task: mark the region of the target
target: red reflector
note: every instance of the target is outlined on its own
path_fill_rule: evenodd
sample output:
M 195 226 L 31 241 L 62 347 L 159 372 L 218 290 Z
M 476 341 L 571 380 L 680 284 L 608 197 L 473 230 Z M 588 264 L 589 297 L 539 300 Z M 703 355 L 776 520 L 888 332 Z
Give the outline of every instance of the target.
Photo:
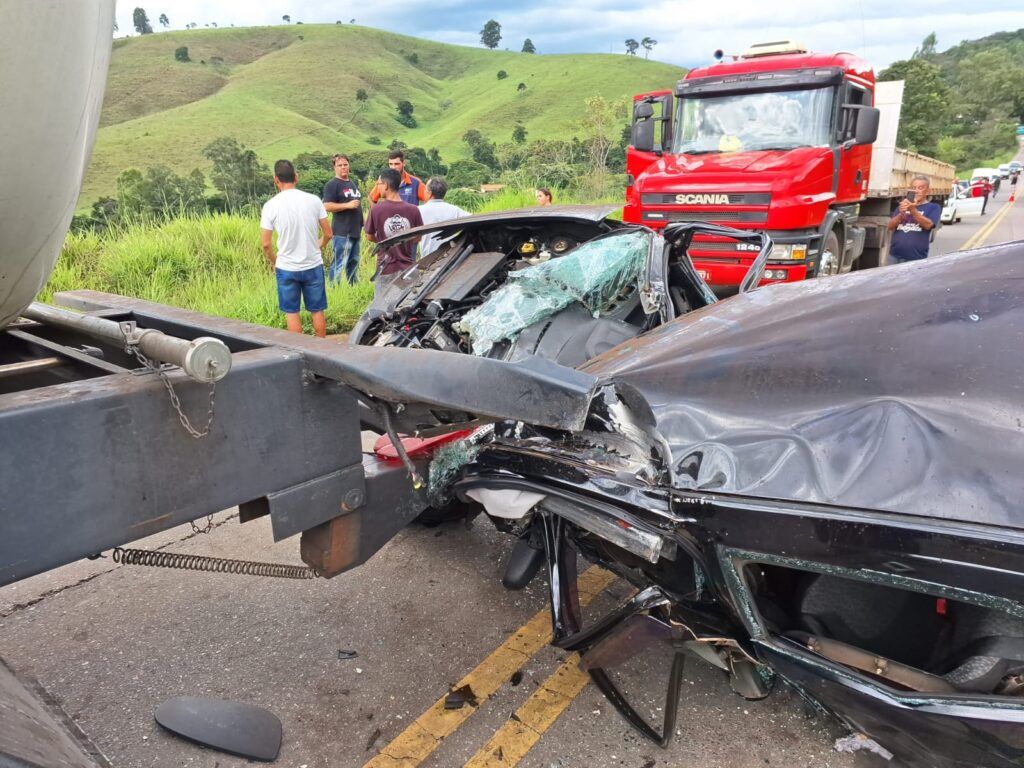
M 442 445 L 465 437 L 472 433 L 472 430 L 467 429 L 423 439 L 414 437 L 400 437 L 402 443 L 411 459 L 428 454 Z M 376 440 L 374 447 L 374 453 L 382 459 L 397 460 L 398 456 L 396 449 L 387 435 L 383 435 Z
M 936 614 L 943 616 L 947 615 L 947 602 L 945 598 L 936 598 Z

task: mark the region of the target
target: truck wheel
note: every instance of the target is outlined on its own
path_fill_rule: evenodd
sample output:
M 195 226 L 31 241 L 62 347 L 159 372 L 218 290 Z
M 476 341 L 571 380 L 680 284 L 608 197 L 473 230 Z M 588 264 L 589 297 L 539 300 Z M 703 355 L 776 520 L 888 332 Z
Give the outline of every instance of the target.
M 818 274 L 819 277 L 831 276 L 839 273 L 841 255 L 839 247 L 839 240 L 834 229 L 826 237 L 821 253 Z

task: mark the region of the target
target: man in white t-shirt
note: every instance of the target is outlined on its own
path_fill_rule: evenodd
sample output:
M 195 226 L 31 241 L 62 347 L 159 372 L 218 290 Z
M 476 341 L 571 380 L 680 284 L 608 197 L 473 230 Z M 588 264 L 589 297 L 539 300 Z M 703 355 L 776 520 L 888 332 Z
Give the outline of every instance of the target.
M 471 215 L 459 207 L 444 200 L 448 187 L 444 179 L 439 177 L 431 177 L 426 184 L 431 195 L 431 199 L 420 206 L 420 212 L 424 225 L 465 217 Z M 421 257 L 425 257 L 437 249 L 440 245 L 440 237 L 436 234 L 430 234 L 423 237 L 421 244 Z
M 261 218 L 262 248 L 270 267 L 276 273 L 279 307 L 286 315 L 288 331 L 302 333 L 300 314 L 300 299 L 310 313 L 315 334 L 320 337 L 326 337 L 325 311 L 327 306 L 322 252 L 326 243 L 331 242 L 331 232 L 325 208 L 320 198 L 296 188 L 297 174 L 291 161 L 279 160 L 274 165 L 274 183 L 279 192 L 263 206 Z M 275 255 L 272 244 L 272 233 L 277 232 L 277 251 Z

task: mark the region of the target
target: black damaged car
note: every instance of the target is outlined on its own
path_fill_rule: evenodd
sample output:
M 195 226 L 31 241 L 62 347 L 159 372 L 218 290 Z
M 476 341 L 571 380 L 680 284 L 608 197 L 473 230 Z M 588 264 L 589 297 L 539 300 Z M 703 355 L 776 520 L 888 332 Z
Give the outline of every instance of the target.
M 713 664 L 748 699 L 764 698 L 780 678 L 908 766 L 1020 766 L 1024 760 L 1024 449 L 1024 242 L 954 256 L 802 283 L 763 287 L 717 303 L 710 300 L 655 323 L 579 367 L 592 395 L 564 418 L 570 429 L 488 420 L 444 460 L 443 492 L 482 505 L 495 525 L 539 550 L 548 567 L 556 646 L 579 652 L 595 683 L 633 726 L 660 744 L 671 738 L 679 705 L 682 667 L 687 660 Z M 651 724 L 614 683 L 614 668 L 655 646 L 670 650 L 676 660 L 665 681 L 664 721 Z M 576 589 L 579 557 L 606 567 L 636 587 L 635 596 L 596 621 L 584 622 Z M 636 288 L 642 310 L 656 259 L 647 258 Z M 664 311 L 677 309 L 671 290 L 661 290 Z

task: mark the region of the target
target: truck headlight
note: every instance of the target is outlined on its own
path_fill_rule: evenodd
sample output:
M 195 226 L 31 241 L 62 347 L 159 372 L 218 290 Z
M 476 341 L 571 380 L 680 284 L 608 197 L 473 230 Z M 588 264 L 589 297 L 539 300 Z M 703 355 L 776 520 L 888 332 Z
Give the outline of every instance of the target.
M 769 260 L 802 260 L 806 258 L 807 248 L 806 244 L 774 244 L 771 252 L 769 256 Z

